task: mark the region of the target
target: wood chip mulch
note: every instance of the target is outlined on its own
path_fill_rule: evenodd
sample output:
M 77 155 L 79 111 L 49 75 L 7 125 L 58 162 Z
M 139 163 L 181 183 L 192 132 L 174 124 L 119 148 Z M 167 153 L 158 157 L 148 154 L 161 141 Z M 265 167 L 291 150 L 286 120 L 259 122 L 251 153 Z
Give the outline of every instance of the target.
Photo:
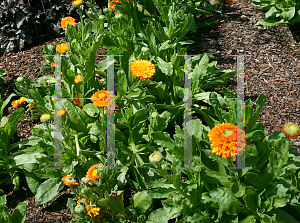
M 300 125 L 300 81 L 299 77 L 300 65 L 299 61 L 300 55 L 300 26 L 277 25 L 266 29 L 261 26 L 256 26 L 257 21 L 264 18 L 264 14 L 258 6 L 251 6 L 251 0 L 234 0 L 232 6 L 223 6 L 223 16 L 215 12 L 212 17 L 206 18 L 195 16 L 196 24 L 205 21 L 219 21 L 216 26 L 197 30 L 197 34 L 191 34 L 190 38 L 196 41 L 189 50 L 189 54 L 198 54 L 207 53 L 215 56 L 214 60 L 218 61 L 217 69 L 227 69 L 236 70 L 236 55 L 242 54 L 246 55 L 245 60 L 245 99 L 251 99 L 256 110 L 255 99 L 262 93 L 266 96 L 267 102 L 260 115 L 259 120 L 266 127 L 267 135 L 271 135 L 275 131 L 281 131 L 281 126 L 289 122 L 294 122 Z M 33 80 L 44 75 L 50 75 L 40 70 L 44 62 L 41 54 L 43 45 L 53 44 L 65 40 L 64 36 L 25 50 L 0 57 L 0 69 L 4 69 L 8 75 L 4 77 L 5 83 L 0 88 L 1 97 L 9 96 L 16 89 L 14 83 L 17 77 L 25 76 Z M 65 190 L 50 202 L 43 205 L 35 205 L 34 196 L 30 191 L 25 183 L 18 191 L 12 193 L 12 189 L 7 192 L 8 206 L 11 213 L 18 203 L 23 201 L 28 204 L 26 222 L 69 222 L 72 218 L 70 211 L 66 206 L 67 197 L 72 196 Z M 28 138 L 31 134 L 31 128 L 40 122 L 29 122 L 30 112 L 17 124 L 18 130 L 12 141 L 16 142 Z M 235 92 L 236 88 L 236 78 L 230 78 L 229 83 L 229 89 Z M 9 105 L 2 115 L 10 116 L 15 109 Z M 299 137 L 294 141 L 295 145 L 300 145 Z M 104 51 L 99 49 L 98 53 L 104 55 Z

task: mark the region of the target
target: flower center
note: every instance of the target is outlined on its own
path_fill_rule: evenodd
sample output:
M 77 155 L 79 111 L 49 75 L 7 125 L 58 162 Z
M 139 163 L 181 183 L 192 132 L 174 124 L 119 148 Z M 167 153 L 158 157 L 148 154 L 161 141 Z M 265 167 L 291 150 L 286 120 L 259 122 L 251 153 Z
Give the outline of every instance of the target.
M 299 132 L 299 127 L 293 123 L 288 123 L 287 125 L 286 123 L 285 129 L 288 133 L 293 134 L 291 135 L 297 134 L 298 130 Z
M 160 156 L 160 155 L 156 153 L 152 155 L 152 158 L 156 159 L 154 158 L 159 158 Z
M 75 181 L 74 178 L 70 177 L 67 177 L 66 180 L 67 182 L 71 183 Z
M 225 129 L 223 133 L 221 134 L 224 135 L 226 137 L 227 137 L 234 133 L 234 130 L 232 129 Z
M 97 170 L 95 169 L 92 173 L 93 178 L 94 177 L 97 176 Z
M 100 98 L 106 97 L 105 96 L 105 94 L 103 93 L 101 93 L 97 96 Z

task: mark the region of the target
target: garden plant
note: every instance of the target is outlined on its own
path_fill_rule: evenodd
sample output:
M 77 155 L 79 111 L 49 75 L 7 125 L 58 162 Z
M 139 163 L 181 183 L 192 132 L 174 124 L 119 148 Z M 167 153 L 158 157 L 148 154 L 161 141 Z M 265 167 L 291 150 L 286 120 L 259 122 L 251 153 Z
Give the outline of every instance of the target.
M 40 69 L 51 74 L 36 79 L 34 84 L 26 77 L 18 78 L 16 82 L 18 100 L 11 102 L 11 106 L 19 107 L 9 118 L 2 117 L 3 111 L 15 94 L 0 103 L 0 168 L 1 184 L 10 179 L 15 185 L 14 189 L 18 191 L 20 174 L 25 175 L 28 186 L 34 195 L 36 204 L 43 204 L 50 201 L 65 187 L 70 187 L 73 198 L 66 202 L 74 218 L 71 222 L 83 223 L 102 222 L 137 222 L 142 223 L 183 222 L 240 222 L 244 223 L 299 222 L 300 218 L 300 170 L 300 160 L 296 146 L 291 145 L 294 138 L 298 137 L 300 130 L 296 123 L 288 123 L 282 127 L 282 131 L 276 131 L 267 137 L 264 126 L 256 121 L 266 102 L 266 97 L 261 93 L 257 99 L 255 112 L 249 98 L 244 104 L 244 131 L 237 126 L 237 99 L 237 94 L 226 88 L 228 79 L 242 71 L 217 70 L 213 56 L 204 54 L 188 56 L 187 49 L 193 42 L 186 35 L 195 32 L 200 27 L 195 25 L 193 12 L 208 16 L 214 11 L 220 12 L 214 6 L 230 5 L 232 1 L 180 0 L 146 0 L 113 0 L 102 10 L 96 10 L 94 1 L 75 0 L 71 3 L 77 8 L 80 20 L 69 17 L 62 18 L 61 27 L 65 32 L 67 41 L 54 45 L 44 46 L 42 54 L 46 64 Z M 27 112 L 31 112 L 32 118 L 39 117 L 42 123 L 33 128 L 31 137 L 18 143 L 10 144 L 10 140 L 16 129 L 15 125 L 25 114 L 24 101 L 28 102 Z M 21 202 L 10 218 L 5 207 L 6 197 L 2 196 L 0 206 L 1 219 L 11 222 L 25 222 L 26 205 Z M 61 168 L 55 167 L 56 126 L 60 126 Z M 191 62 L 191 98 L 207 97 L 207 100 L 187 100 L 185 82 L 188 78 L 187 63 Z M 187 135 L 191 140 L 191 162 L 189 166 L 185 166 Z M 96 51 L 100 46 L 107 50 L 106 59 L 96 64 Z M 61 108 L 58 109 L 55 88 L 57 81 L 61 81 Z M 107 145 L 112 144 L 112 137 L 106 136 L 111 129 L 114 133 L 114 150 L 112 166 L 112 154 L 107 154 Z M 244 160 L 247 168 L 235 169 L 239 153 L 244 154 Z M 186 112 L 184 106 L 190 102 L 193 119 L 185 123 Z M 127 202 L 124 195 L 129 185 L 135 192 Z M 113 74 L 114 92 L 107 88 Z M 83 18 L 82 4 L 89 8 L 86 12 L 88 18 Z M 222 87 L 222 93 L 216 93 L 214 87 Z M 21 151 L 8 154 L 20 145 Z M 192 125 L 192 132 L 185 131 L 187 125 Z M 109 70 L 113 63 L 114 71 Z M 108 122 L 113 118 L 114 124 Z

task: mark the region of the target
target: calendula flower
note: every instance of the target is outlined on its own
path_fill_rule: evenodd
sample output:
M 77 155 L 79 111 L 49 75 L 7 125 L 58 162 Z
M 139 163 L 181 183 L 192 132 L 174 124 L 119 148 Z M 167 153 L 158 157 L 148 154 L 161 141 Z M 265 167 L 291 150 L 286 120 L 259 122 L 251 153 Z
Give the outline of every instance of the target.
M 62 117 L 60 116 L 64 116 L 66 112 L 65 111 L 64 109 L 59 109 L 56 111 L 56 115 Z
M 235 126 L 229 123 L 221 123 L 223 124 L 219 124 L 209 131 L 208 136 L 211 143 L 211 148 L 215 154 L 220 155 L 227 159 L 228 156 L 230 158 L 237 155 L 237 144 L 239 148 L 244 146 L 240 144 L 242 143 L 244 138 L 245 138 L 245 134 L 242 130 Z M 245 140 L 244 144 L 245 148 L 247 144 Z M 238 131 L 238 136 L 237 134 Z
M 74 80 L 76 84 L 80 82 L 81 80 L 82 82 L 82 78 L 81 75 L 77 75 Z
M 75 19 L 71 17 L 65 17 L 61 22 L 61 26 L 63 29 L 64 31 L 67 26 L 67 24 L 73 25 L 75 28 L 76 24 Z
M 80 203 L 87 203 L 87 199 L 85 198 L 81 198 L 79 195 L 78 199 L 79 197 L 79 200 L 77 200 L 77 205 L 80 205 Z
M 60 43 L 62 44 L 58 44 L 57 48 L 56 46 L 56 51 L 58 51 L 60 53 L 65 53 L 68 49 L 68 44 L 64 43 Z
M 81 205 L 77 205 L 75 208 L 75 212 L 79 214 L 84 212 L 84 207 Z
M 132 75 L 137 78 L 143 79 L 147 80 L 153 76 L 155 72 L 155 65 L 151 62 L 150 61 L 141 59 L 142 60 L 137 60 L 131 63 L 130 67 Z
M 26 98 L 24 97 L 20 97 L 20 99 L 16 100 L 12 102 L 11 101 L 12 106 L 17 107 L 22 104 L 26 101 Z
M 296 124 L 292 123 L 287 123 L 286 125 L 282 125 L 282 132 L 292 140 L 293 138 L 297 138 L 298 135 L 300 135 L 300 130 L 298 126 Z
M 77 94 L 74 98 L 74 101 L 75 105 L 76 105 L 81 108 L 81 104 L 80 104 Z
M 71 3 L 75 6 L 76 6 L 81 4 L 82 2 L 82 0 L 76 0 Z
M 96 166 L 97 167 L 101 166 L 99 165 L 104 166 L 102 163 L 100 164 L 99 164 L 91 166 L 87 172 L 86 177 L 87 177 L 91 180 L 96 181 L 99 179 L 99 175 L 98 177 L 97 172 Z
M 95 216 L 99 215 L 100 209 L 101 208 L 94 207 L 90 208 L 89 208 L 88 212 L 86 213 L 91 216 L 91 214 L 92 212 L 94 216 Z
M 31 104 L 28 106 L 32 109 L 35 107 L 33 106 L 35 105 Z
M 68 176 L 64 176 L 61 180 L 65 183 L 64 184 L 69 186 L 72 185 L 78 185 L 78 184 L 74 178 L 73 179 L 70 175 L 66 175 Z
M 51 64 L 51 67 L 55 67 L 56 65 L 53 61 Z
M 21 82 L 25 79 L 22 77 L 18 77 L 17 80 L 17 82 Z
M 93 102 L 93 104 L 97 105 L 99 107 L 103 107 L 107 106 L 107 91 L 105 90 L 101 90 L 92 95 L 91 99 Z
M 43 114 L 40 119 L 42 123 L 43 122 L 46 122 L 50 120 L 50 115 L 48 114 Z
M 113 1 L 109 1 L 111 2 L 109 3 L 111 11 L 114 12 L 114 7 L 116 7 L 115 3 L 114 5 L 113 2 L 118 3 L 122 3 L 120 1 L 116 0 L 111 0 Z M 133 4 L 133 0 L 131 0 L 131 7 Z

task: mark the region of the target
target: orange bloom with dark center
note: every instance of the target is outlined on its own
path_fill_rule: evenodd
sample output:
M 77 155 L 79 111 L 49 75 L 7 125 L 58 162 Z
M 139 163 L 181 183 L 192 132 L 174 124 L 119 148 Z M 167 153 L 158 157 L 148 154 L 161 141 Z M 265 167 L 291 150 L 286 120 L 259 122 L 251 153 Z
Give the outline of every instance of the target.
M 29 106 L 31 109 L 35 107 L 33 106 L 35 105 L 31 104 Z
M 55 67 L 56 65 L 53 61 L 51 64 L 51 67 Z
M 87 177 L 91 180 L 96 181 L 99 179 L 99 175 L 98 177 L 97 172 L 96 166 L 97 167 L 101 166 L 99 165 L 104 166 L 102 163 L 100 164 L 99 164 L 91 166 L 87 172 L 86 177 Z
M 115 3 L 114 5 L 113 2 L 118 3 L 122 3 L 120 1 L 116 0 L 111 0 L 113 1 L 109 1 L 111 2 L 109 3 L 111 11 L 114 12 L 114 7 L 116 7 Z M 133 6 L 133 0 L 131 0 L 131 6 Z M 127 0 L 126 1 L 127 3 Z
M 297 138 L 298 135 L 300 135 L 300 130 L 298 126 L 296 124 L 292 123 L 287 123 L 286 125 L 282 125 L 282 132 L 292 140 L 293 138 Z
M 75 19 L 71 17 L 65 17 L 61 22 L 61 26 L 63 29 L 64 31 L 67 26 L 67 24 L 73 25 L 75 28 L 76 24 Z
M 212 152 L 216 154 L 216 155 L 220 155 L 227 159 L 228 156 L 230 158 L 237 155 L 237 147 L 239 150 L 242 149 L 244 150 L 247 144 L 245 140 L 245 133 L 239 128 L 229 123 L 221 123 L 223 124 L 219 124 L 209 131 L 208 135 L 211 146 Z
M 68 49 L 68 44 L 64 43 L 60 43 L 62 44 L 58 44 L 57 48 L 56 46 L 56 51 L 58 51 L 60 53 L 65 53 Z

